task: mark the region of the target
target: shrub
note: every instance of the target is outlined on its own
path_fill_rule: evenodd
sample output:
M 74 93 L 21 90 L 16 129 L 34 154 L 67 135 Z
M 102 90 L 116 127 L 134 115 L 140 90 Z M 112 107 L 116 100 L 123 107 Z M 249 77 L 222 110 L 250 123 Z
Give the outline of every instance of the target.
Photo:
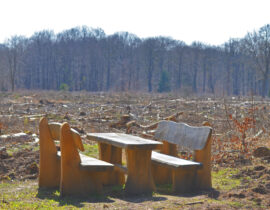
M 60 88 L 61 91 L 68 91 L 69 89 L 69 88 L 68 84 L 64 83 L 61 83 Z

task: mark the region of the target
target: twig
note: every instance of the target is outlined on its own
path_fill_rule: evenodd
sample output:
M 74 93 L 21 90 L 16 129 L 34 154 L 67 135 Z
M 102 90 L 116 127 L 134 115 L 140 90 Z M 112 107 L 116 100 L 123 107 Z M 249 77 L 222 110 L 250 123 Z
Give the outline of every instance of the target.
M 255 124 L 256 126 L 255 122 L 255 118 L 254 111 L 255 113 L 254 106 L 254 97 L 253 90 L 251 91 L 252 97 L 252 105 L 251 103 L 252 107 L 252 117 L 254 125 L 253 128 L 253 133 L 255 136 L 256 131 Z
M 190 205 L 201 204 L 205 203 L 202 201 L 198 201 L 196 202 L 192 202 L 184 204 L 185 205 Z
M 229 115 L 228 116 L 227 106 L 225 102 L 225 96 L 224 98 L 224 103 L 226 115 L 226 120 L 231 130 L 232 130 L 232 127 L 229 121 L 228 117 Z
M 150 124 L 151 125 L 146 125 L 146 126 L 138 124 L 135 120 L 134 120 L 127 122 L 125 125 L 125 126 L 127 129 L 126 133 L 130 133 L 132 131 L 130 130 L 132 126 L 135 126 L 144 130 L 149 130 L 156 129 L 158 125 L 158 122 Z M 184 114 L 182 113 L 184 112 L 178 112 L 165 118 L 163 119 L 165 120 L 172 121 L 176 122 L 177 120 L 176 118 L 180 115 Z M 120 123 L 115 123 L 118 124 Z M 114 123 L 113 125 L 115 125 Z

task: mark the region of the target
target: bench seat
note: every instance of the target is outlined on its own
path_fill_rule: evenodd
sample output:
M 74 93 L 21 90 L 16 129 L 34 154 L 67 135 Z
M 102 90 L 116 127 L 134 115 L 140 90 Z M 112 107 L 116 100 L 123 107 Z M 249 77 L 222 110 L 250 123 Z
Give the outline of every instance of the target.
M 105 171 L 112 170 L 114 169 L 114 165 L 110 163 L 104 161 L 91 157 L 81 154 L 80 155 L 81 161 L 80 165 L 80 169 L 82 170 L 93 171 Z
M 152 162 L 157 164 L 164 165 L 168 166 L 168 167 L 173 169 L 182 168 L 192 168 L 190 167 L 202 168 L 202 163 L 192 161 L 183 159 L 160 153 L 153 151 L 152 152 L 152 157 L 151 155 Z
M 91 157 L 87 156 L 83 154 L 79 154 L 80 156 L 81 162 L 79 166 L 81 170 L 94 171 L 105 171 L 112 170 L 114 169 L 114 165 L 110 163 L 104 161 Z M 57 156 L 60 160 L 61 156 L 61 152 L 59 150 L 57 153 Z

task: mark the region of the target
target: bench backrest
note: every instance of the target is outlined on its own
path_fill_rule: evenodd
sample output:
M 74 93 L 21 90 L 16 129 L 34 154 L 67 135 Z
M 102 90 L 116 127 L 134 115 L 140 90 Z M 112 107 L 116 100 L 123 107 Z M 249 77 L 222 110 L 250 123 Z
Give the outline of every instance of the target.
M 160 121 L 156 130 L 155 134 L 155 138 L 162 140 L 168 141 L 170 143 L 177 144 L 177 145 L 186 147 L 192 150 L 200 150 L 204 149 L 209 138 L 211 138 L 212 131 L 212 127 L 204 126 L 200 127 L 190 126 L 184 123 L 178 123 L 170 121 Z
M 60 140 L 60 129 L 62 124 L 60 123 L 52 122 L 54 123 L 49 123 L 49 126 L 51 134 L 53 140 Z M 70 131 L 73 139 L 75 143 L 76 147 L 77 148 L 81 151 L 84 151 L 84 146 L 83 146 L 81 138 L 79 133 L 75 130 L 71 128 Z
M 81 162 L 77 146 L 74 140 L 71 129 L 68 123 L 64 123 L 61 125 L 60 134 L 60 140 L 61 156 L 62 160 L 61 163 L 62 167 L 67 163 L 65 162 L 73 163 L 77 164 Z

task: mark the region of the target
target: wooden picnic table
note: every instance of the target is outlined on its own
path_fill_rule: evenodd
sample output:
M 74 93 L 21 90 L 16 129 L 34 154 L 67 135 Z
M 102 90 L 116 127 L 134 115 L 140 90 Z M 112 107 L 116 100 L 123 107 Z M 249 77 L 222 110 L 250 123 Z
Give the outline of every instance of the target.
M 152 150 L 157 148 L 161 143 L 156 141 L 150 140 L 135 136 L 121 133 L 88 133 L 87 138 L 94 141 L 97 141 L 99 145 L 99 155 L 100 159 L 115 164 L 116 171 L 108 175 L 106 182 L 106 184 L 124 184 L 124 173 L 128 174 L 125 189 L 127 193 L 135 194 L 144 193 L 152 193 L 155 187 L 153 179 L 151 172 L 151 156 Z M 122 166 L 122 149 L 125 149 L 127 158 L 127 168 Z

